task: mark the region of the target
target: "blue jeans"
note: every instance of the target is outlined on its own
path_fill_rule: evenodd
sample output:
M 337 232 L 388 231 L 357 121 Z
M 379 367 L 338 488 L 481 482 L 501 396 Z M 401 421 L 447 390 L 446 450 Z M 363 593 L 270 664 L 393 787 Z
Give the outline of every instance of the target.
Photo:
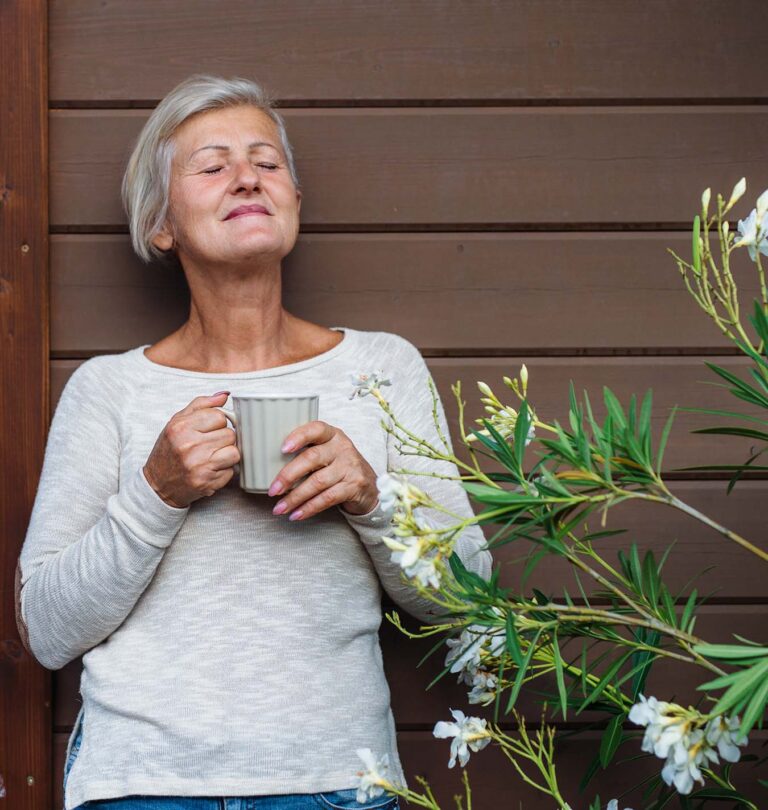
M 108 799 L 89 800 L 74 810 L 350 810 L 354 808 L 361 810 L 400 810 L 398 797 L 382 794 L 363 803 L 356 802 L 356 788 L 342 790 L 304 794 L 286 794 L 227 798 L 221 797 L 184 797 L 137 795 Z M 81 723 L 68 755 L 64 770 L 63 785 L 66 786 L 67 777 L 80 749 L 83 727 Z

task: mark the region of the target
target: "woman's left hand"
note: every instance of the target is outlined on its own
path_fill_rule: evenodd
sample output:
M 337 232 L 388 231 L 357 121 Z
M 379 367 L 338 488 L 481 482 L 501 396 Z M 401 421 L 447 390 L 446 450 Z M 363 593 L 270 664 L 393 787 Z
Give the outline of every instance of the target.
M 273 508 L 273 515 L 291 512 L 289 520 L 305 519 L 337 504 L 350 514 L 365 514 L 373 509 L 379 499 L 375 471 L 360 454 L 351 440 L 342 430 L 317 419 L 298 427 L 284 439 L 283 452 L 291 452 L 310 444 L 281 469 L 270 487 L 269 495 L 288 494 Z M 305 475 L 309 476 L 288 493 L 288 488 Z

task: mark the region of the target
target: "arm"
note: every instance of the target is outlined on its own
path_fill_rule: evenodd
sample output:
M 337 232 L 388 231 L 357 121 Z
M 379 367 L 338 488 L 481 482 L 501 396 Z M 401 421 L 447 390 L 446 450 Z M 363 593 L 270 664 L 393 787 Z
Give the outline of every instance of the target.
M 120 381 L 109 378 L 104 359 L 94 358 L 81 365 L 69 379 L 63 391 L 49 429 L 42 471 L 17 573 L 17 624 L 29 650 L 44 667 L 57 670 L 106 639 L 125 619 L 152 578 L 164 553 L 182 524 L 189 508 L 172 508 L 159 497 L 146 480 L 142 467 L 135 470 L 123 481 L 119 480 L 120 437 L 119 418 Z
M 393 386 L 382 388 L 382 392 L 389 401 L 397 420 L 411 431 L 437 448 L 443 447 L 433 421 L 432 401 L 427 382 L 432 377 L 418 349 L 402 338 L 398 338 L 400 349 L 392 359 Z M 399 564 L 391 561 L 391 551 L 380 537 L 392 528 L 392 510 L 384 511 L 378 503 L 372 511 L 364 515 L 352 515 L 344 513 L 351 525 L 356 529 L 372 560 L 385 590 L 393 601 L 415 617 L 429 624 L 439 622 L 439 606 L 423 597 L 404 575 Z M 474 514 L 467 494 L 459 482 L 422 475 L 412 475 L 407 478 L 443 507 L 460 516 L 456 518 L 433 509 L 418 508 L 417 514 L 426 518 L 439 527 L 446 527 Z M 474 523 L 462 531 L 454 540 L 454 551 L 466 567 L 486 580 L 490 579 L 493 562 L 491 552 L 485 548 L 485 538 L 481 528 Z M 388 472 L 402 469 L 459 476 L 456 464 L 400 453 L 392 436 L 388 435 Z M 438 395 L 436 406 L 440 427 L 452 452 L 452 443 L 442 403 Z

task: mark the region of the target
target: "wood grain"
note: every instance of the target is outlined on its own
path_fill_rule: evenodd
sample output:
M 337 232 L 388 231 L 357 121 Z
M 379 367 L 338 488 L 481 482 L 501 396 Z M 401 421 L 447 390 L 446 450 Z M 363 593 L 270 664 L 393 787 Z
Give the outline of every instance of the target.
M 418 3 L 332 0 L 319 4 L 273 0 L 258 3 L 228 2 L 225 13 L 215 0 L 176 0 L 159 4 L 150 0 L 71 0 L 51 4 L 51 95 L 54 104 L 157 100 L 188 75 L 198 72 L 243 76 L 260 81 L 286 102 L 351 104 L 358 99 L 407 102 L 553 101 L 667 98 L 765 98 L 763 33 L 768 23 L 765 4 L 751 0 L 676 0 L 624 0 L 620 3 L 556 0 L 457 3 L 429 0 Z
M 689 223 L 698 211 L 700 194 L 708 186 L 727 195 L 740 177 L 748 177 L 750 202 L 768 185 L 768 167 L 764 135 L 768 125 L 766 106 L 707 106 L 687 108 L 638 107 L 547 109 L 532 108 L 382 109 L 366 108 L 285 110 L 285 119 L 305 197 L 302 203 L 302 227 L 327 229 L 414 228 L 464 229 L 615 226 L 626 223 L 658 228 L 664 223 Z M 149 113 L 143 110 L 55 110 L 51 112 L 51 222 L 57 229 L 125 226 L 119 196 L 120 181 L 133 144 Z M 745 217 L 754 203 L 744 201 L 735 214 Z

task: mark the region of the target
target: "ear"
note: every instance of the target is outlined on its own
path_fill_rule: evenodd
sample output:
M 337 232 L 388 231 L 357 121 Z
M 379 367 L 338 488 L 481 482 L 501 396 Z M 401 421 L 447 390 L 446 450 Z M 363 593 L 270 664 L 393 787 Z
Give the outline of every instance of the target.
M 173 237 L 167 227 L 167 221 L 158 233 L 152 238 L 152 244 L 159 249 L 165 251 L 170 250 L 173 246 L 174 242 Z

